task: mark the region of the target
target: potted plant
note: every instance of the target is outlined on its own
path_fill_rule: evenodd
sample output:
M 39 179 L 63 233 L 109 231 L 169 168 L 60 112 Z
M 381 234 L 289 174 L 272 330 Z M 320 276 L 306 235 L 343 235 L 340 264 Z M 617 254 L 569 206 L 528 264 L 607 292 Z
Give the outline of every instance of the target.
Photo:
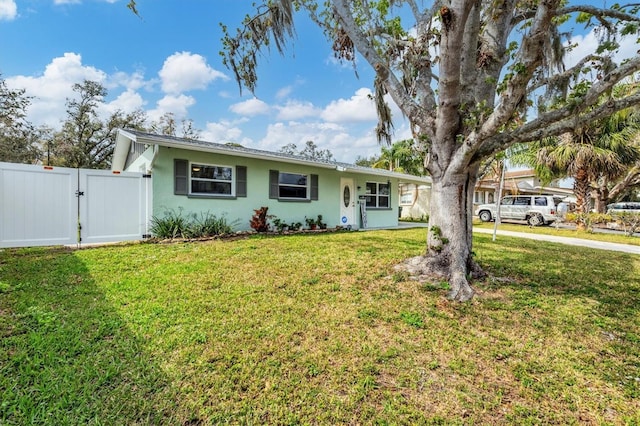
M 323 216 L 319 214 L 316 221 L 317 225 L 320 229 L 325 229 L 327 228 L 327 224 L 322 221 L 323 220 Z
M 309 218 L 305 216 L 305 221 L 310 230 L 315 230 L 317 227 L 317 223 L 316 219 L 312 218 Z
M 274 217 L 272 220 L 273 224 L 275 227 L 278 233 L 283 233 L 288 230 L 289 226 L 282 220 L 280 218 Z

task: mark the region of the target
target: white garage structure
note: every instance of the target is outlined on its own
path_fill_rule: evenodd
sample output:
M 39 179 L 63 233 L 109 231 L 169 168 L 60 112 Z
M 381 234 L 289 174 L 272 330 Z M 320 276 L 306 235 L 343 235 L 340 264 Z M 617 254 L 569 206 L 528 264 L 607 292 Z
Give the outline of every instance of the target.
M 147 237 L 151 212 L 151 178 L 141 173 L 80 169 L 6 163 L 0 162 L 0 247 L 15 247 L 84 244 L 137 240 Z

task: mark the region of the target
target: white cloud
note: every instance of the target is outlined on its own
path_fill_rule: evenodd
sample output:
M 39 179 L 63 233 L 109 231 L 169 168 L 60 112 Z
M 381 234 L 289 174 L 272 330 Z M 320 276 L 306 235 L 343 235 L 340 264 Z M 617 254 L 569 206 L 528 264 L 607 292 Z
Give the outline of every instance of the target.
M 296 87 L 301 86 L 305 84 L 305 80 L 300 77 L 296 77 L 292 84 L 286 86 L 281 88 L 276 92 L 275 97 L 280 100 L 288 98 L 292 94 Z
M 106 74 L 102 71 L 90 66 L 83 65 L 81 55 L 73 53 L 66 53 L 61 57 L 55 58 L 47 65 L 43 74 L 35 77 L 19 76 L 5 78 L 8 86 L 15 89 L 25 89 L 27 95 L 33 96 L 32 103 L 28 111 L 28 119 L 37 126 L 43 124 L 58 128 L 65 115 L 60 112 L 65 110 L 66 99 L 74 96 L 72 86 L 77 83 L 81 83 L 85 80 L 90 80 L 102 83 L 106 80 Z
M 252 145 L 252 139 L 242 136 L 243 131 L 238 125 L 247 120 L 233 121 L 222 120 L 218 122 L 208 122 L 205 129 L 201 133 L 202 140 L 219 143 L 226 143 L 230 142 L 234 143 L 238 143 L 244 146 Z
M 377 118 L 374 102 L 370 97 L 372 93 L 370 89 L 366 88 L 361 88 L 349 99 L 341 99 L 331 102 L 324 110 L 321 115 L 323 119 L 329 122 L 341 123 L 348 122 L 354 122 L 375 121 Z
M 571 44 L 578 44 L 572 51 L 568 53 L 565 62 L 565 66 L 568 68 L 572 67 L 589 54 L 594 54 L 600 42 L 594 31 L 584 35 L 574 35 L 571 39 Z M 630 58 L 638 54 L 638 45 L 635 37 L 631 36 L 627 36 L 619 40 L 620 47 L 618 52 L 613 55 L 613 60 L 617 63 L 626 58 Z
M 117 72 L 109 76 L 105 86 L 109 89 L 120 87 L 123 87 L 128 90 L 135 91 L 139 90 L 143 88 L 147 90 L 152 90 L 153 82 L 151 81 L 145 80 L 144 75 L 142 71 L 137 71 L 131 74 L 123 72 Z
M 278 99 L 283 99 L 288 97 L 293 91 L 293 86 L 289 85 L 278 90 L 276 93 L 275 97 Z
M 264 102 L 256 98 L 251 99 L 234 104 L 229 107 L 229 110 L 239 115 L 248 116 L 264 115 L 269 113 L 270 107 Z
M 231 92 L 224 90 L 221 91 L 217 94 L 222 98 L 226 99 L 230 99 L 235 97 L 235 94 L 232 94 Z
M 162 90 L 166 93 L 175 94 L 197 89 L 206 89 L 209 83 L 216 79 L 229 79 L 226 75 L 210 67 L 203 56 L 186 52 L 180 52 L 169 56 L 165 61 L 159 75 L 162 81 Z
M 166 113 L 172 113 L 176 119 L 180 120 L 188 117 L 188 108 L 194 105 L 196 102 L 193 97 L 182 94 L 178 95 L 167 95 L 157 101 L 156 108 L 148 112 L 148 116 L 151 121 L 156 121 L 160 119 L 160 117 Z
M 5 20 L 9 21 L 15 19 L 17 16 L 17 5 L 15 0 L 0 0 L 0 21 Z
M 109 115 L 119 110 L 120 110 L 126 113 L 130 113 L 143 108 L 146 102 L 139 93 L 132 90 L 127 90 L 121 93 L 117 98 L 110 102 L 105 105 L 105 110 Z
M 311 102 L 289 101 L 283 106 L 277 106 L 275 107 L 278 111 L 277 119 L 282 120 L 296 120 L 307 117 L 318 117 L 322 111 L 314 106 Z
M 269 125 L 265 137 L 258 142 L 254 147 L 271 151 L 278 151 L 282 147 L 290 143 L 296 144 L 300 148 L 308 141 L 312 141 L 321 149 L 328 149 L 333 153 L 335 160 L 353 163 L 358 155 L 367 156 L 379 153 L 379 146 L 371 129 L 362 131 L 361 135 L 357 135 L 358 130 L 350 126 L 348 129 L 335 123 L 307 123 L 291 121 L 286 123 L 282 122 Z

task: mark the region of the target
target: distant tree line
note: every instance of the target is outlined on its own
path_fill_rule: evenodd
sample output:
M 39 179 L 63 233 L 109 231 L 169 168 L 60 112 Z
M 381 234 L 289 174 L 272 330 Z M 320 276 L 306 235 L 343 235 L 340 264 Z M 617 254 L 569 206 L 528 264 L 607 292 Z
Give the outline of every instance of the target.
M 127 113 L 121 110 L 117 110 L 106 117 L 100 117 L 99 112 L 108 93 L 106 88 L 99 82 L 88 80 L 72 85 L 75 96 L 66 100 L 66 114 L 60 130 L 55 130 L 47 126 L 35 126 L 27 120 L 27 112 L 34 98 L 26 95 L 25 89 L 10 89 L 0 74 L 0 161 L 18 163 L 39 164 L 78 168 L 106 169 L 110 167 L 115 145 L 116 129 L 126 128 L 191 139 L 199 139 L 200 133 L 193 125 L 192 120 L 176 120 L 172 113 L 166 113 L 156 121 L 149 122 L 147 115 L 142 109 Z
M 303 149 L 298 149 L 297 145 L 293 143 L 290 143 L 280 148 L 280 152 L 286 154 L 291 155 L 295 155 L 303 157 L 309 159 L 319 161 L 334 161 L 333 153 L 328 149 L 321 149 L 312 141 L 307 141 Z

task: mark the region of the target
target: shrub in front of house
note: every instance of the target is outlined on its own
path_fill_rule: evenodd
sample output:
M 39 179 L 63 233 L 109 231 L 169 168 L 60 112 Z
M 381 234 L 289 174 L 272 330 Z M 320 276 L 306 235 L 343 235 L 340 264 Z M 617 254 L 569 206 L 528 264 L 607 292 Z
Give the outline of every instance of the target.
M 191 238 L 201 238 L 233 233 L 233 225 L 228 223 L 225 217 L 223 216 L 218 217 L 207 211 L 199 214 L 201 215 L 192 214 L 189 224 L 189 232 Z
M 268 220 L 272 218 L 272 216 L 268 215 L 268 207 L 263 206 L 263 207 L 254 210 L 254 214 L 250 221 L 250 227 L 257 232 L 267 232 L 270 230 L 270 226 Z
M 233 233 L 233 225 L 228 223 L 224 216 L 218 217 L 207 211 L 199 214 L 193 213 L 185 217 L 181 209 L 177 210 L 166 210 L 163 217 L 152 216 L 150 231 L 155 237 L 163 239 L 190 238 L 203 238 Z
M 186 238 L 188 231 L 188 221 L 182 214 L 182 209 L 177 211 L 172 209 L 165 211 L 163 217 L 156 216 L 154 215 L 151 219 L 151 223 L 150 230 L 153 235 L 158 238 L 165 239 Z

